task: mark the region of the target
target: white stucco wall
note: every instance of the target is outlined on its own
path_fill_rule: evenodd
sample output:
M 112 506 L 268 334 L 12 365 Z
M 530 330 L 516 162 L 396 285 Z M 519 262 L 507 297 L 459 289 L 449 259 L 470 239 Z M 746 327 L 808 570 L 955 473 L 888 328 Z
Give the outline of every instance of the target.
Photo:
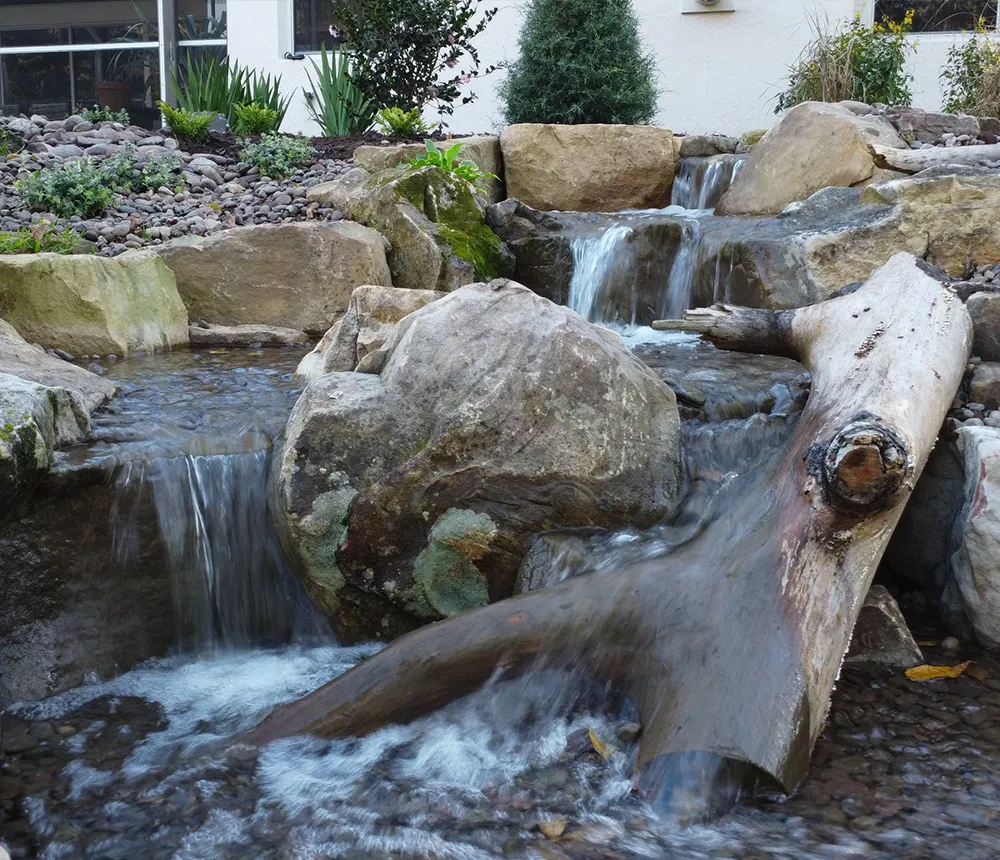
M 851 16 L 857 9 L 871 17 L 862 0 L 733 0 L 736 12 L 681 15 L 682 0 L 633 0 L 647 47 L 657 58 L 661 93 L 656 123 L 686 133 L 724 132 L 734 134 L 772 124 L 775 98 L 784 86 L 787 71 L 811 36 L 810 15 L 833 21 Z M 229 0 L 229 56 L 254 67 L 282 75 L 283 90 L 296 89 L 283 129 L 316 134 L 319 129 L 309 120 L 301 92 L 310 62 L 282 59 L 290 45 L 288 0 Z M 918 49 L 910 64 L 915 106 L 939 110 L 942 100 L 939 77 L 948 48 L 961 34 L 923 34 L 916 38 Z M 479 46 L 483 66 L 516 58 L 523 0 L 482 0 L 500 10 L 481 38 Z M 458 132 L 488 131 L 501 125 L 500 111 L 494 92 L 502 72 L 473 83 L 479 98 L 468 106 L 458 106 L 449 127 Z

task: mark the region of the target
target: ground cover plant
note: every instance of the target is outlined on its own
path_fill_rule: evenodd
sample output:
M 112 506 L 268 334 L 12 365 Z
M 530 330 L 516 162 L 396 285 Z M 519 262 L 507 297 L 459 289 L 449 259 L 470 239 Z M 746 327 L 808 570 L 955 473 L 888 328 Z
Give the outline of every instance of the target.
M 301 136 L 286 136 L 273 132 L 262 135 L 258 142 L 244 141 L 240 154 L 241 160 L 259 168 L 261 174 L 273 178 L 283 178 L 310 159 L 315 151 L 308 139 Z
M 53 229 L 49 221 L 44 220 L 10 231 L 0 232 L 0 254 L 42 253 L 47 252 L 66 254 L 72 252 L 80 243 L 80 235 L 69 226 L 60 231 Z
M 438 167 L 455 175 L 474 185 L 481 185 L 486 179 L 499 179 L 495 174 L 483 171 L 472 160 L 460 160 L 460 154 L 463 144 L 457 143 L 443 150 L 439 149 L 433 140 L 427 139 L 425 143 L 426 153 L 405 165 L 410 169 L 417 169 L 428 166 Z

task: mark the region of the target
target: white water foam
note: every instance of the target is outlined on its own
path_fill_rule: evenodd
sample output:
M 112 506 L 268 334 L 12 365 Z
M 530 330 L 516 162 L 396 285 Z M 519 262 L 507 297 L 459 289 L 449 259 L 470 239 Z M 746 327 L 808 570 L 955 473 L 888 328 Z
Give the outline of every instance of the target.
M 602 292 L 614 267 L 628 263 L 624 258 L 628 240 L 634 233 L 628 222 L 619 222 L 600 232 L 583 234 L 574 238 L 571 245 L 574 262 L 574 268 L 569 290 L 568 306 L 590 322 L 601 322 L 599 307 Z

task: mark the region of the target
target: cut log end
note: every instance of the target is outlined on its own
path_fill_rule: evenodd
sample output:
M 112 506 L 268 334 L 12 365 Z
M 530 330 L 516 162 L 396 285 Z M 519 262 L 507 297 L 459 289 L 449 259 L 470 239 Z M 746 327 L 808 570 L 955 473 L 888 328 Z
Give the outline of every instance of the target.
M 810 471 L 824 486 L 829 503 L 840 510 L 859 513 L 870 513 L 890 506 L 909 483 L 914 471 L 914 464 L 906 443 L 897 430 L 873 415 L 862 414 L 841 429 L 828 444 L 818 443 L 809 452 Z

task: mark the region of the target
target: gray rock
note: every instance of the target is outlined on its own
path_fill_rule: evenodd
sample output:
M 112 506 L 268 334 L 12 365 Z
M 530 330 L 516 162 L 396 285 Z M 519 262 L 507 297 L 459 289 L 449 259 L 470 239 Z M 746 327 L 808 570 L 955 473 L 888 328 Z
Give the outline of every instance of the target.
M 51 148 L 51 153 L 58 158 L 69 158 L 80 157 L 84 155 L 84 150 L 77 145 L 67 144 L 60 144 Z
M 861 608 L 853 633 L 850 646 L 845 659 L 845 663 L 871 663 L 904 669 L 923 663 L 923 655 L 911 634 L 896 602 L 884 586 L 872 585 Z
M 988 292 L 978 292 L 969 297 L 966 306 L 974 325 L 973 353 L 985 361 L 1000 361 L 1000 293 Z
M 277 468 L 277 502 L 313 597 L 337 621 L 339 634 L 348 640 L 393 635 L 423 621 L 439 618 L 512 594 L 518 568 L 535 534 L 554 526 L 647 527 L 673 507 L 680 476 L 679 421 L 674 395 L 652 371 L 635 359 L 614 332 L 587 323 L 569 309 L 552 304 L 519 285 L 503 280 L 464 287 L 403 318 L 382 350 L 380 374 L 331 373 L 310 382 L 292 411 Z
M 212 325 L 207 324 L 189 326 L 189 334 L 192 347 L 225 346 L 233 347 L 301 345 L 308 341 L 307 334 L 298 330 L 261 324 L 255 325 L 225 326 Z

